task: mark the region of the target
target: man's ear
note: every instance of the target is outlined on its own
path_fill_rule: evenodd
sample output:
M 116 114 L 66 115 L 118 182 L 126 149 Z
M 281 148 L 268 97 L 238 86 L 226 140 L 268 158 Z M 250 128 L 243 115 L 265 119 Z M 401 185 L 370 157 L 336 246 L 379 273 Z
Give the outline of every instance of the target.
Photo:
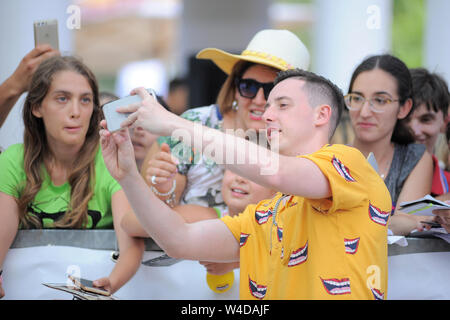
M 321 126 L 327 124 L 331 121 L 332 112 L 332 108 L 328 105 L 324 104 L 325 105 L 320 105 L 316 107 L 315 108 L 315 117 L 314 124 L 317 126 Z
M 40 111 L 40 106 L 36 105 L 33 105 L 31 109 L 32 109 L 31 111 L 34 116 L 38 118 L 42 118 L 42 115 Z
M 409 113 L 413 105 L 413 100 L 410 98 L 405 101 L 405 103 L 401 106 L 400 107 L 399 112 L 397 116 L 398 119 L 402 119 L 406 118 L 406 117 Z

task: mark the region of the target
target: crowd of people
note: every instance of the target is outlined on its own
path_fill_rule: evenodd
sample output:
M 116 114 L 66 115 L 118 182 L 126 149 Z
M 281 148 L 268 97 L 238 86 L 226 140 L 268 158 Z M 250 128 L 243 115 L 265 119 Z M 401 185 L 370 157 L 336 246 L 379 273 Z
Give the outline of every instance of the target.
M 228 75 L 214 105 L 187 109 L 186 103 L 153 97 L 141 87 L 130 92 L 142 97 L 141 104 L 121 107 L 118 111 L 131 113 L 118 132 L 110 133 L 101 106 L 119 98 L 99 90 L 95 75 L 80 59 L 62 55 L 47 45 L 39 45 L 24 57 L 14 73 L 0 85 L 0 127 L 22 93 L 27 92 L 22 114 L 25 127 L 23 143 L 12 145 L 0 154 L 0 205 L 3 209 L 0 218 L 0 270 L 18 230 L 31 228 L 114 229 L 118 240 L 119 258 L 110 274 L 93 282 L 113 294 L 134 276 L 140 265 L 144 248 L 143 238 L 151 237 L 172 257 L 201 261 L 210 274 L 223 274 L 238 267 L 240 274 L 240 298 L 245 299 L 387 299 L 387 232 L 399 235 L 429 229 L 432 221 L 450 232 L 450 211 L 438 210 L 433 217 L 402 213 L 399 204 L 430 194 L 442 200 L 450 200 L 449 174 L 435 156 L 437 136 L 444 133 L 450 141 L 450 127 L 448 123 L 449 89 L 442 77 L 423 68 L 410 69 L 398 58 L 389 54 L 369 56 L 354 69 L 346 95 L 328 79 L 308 71 L 310 60 L 308 49 L 296 35 L 286 30 L 262 30 L 255 35 L 241 54 L 231 54 L 222 50 L 209 48 L 199 52 L 197 58 L 211 60 Z M 346 144 L 339 143 L 334 135 L 344 118 L 352 128 L 354 139 Z M 380 282 L 368 287 L 366 269 L 373 265 L 380 267 Z M 173 82 L 173 91 L 187 88 L 183 80 Z M 5 296 L 1 276 L 7 277 L 8 270 L 0 271 L 0 297 Z M 366 159 L 372 152 L 378 165 L 374 168 Z M 265 174 L 268 165 L 276 165 L 276 171 Z M 194 139 L 174 134 L 181 131 Z

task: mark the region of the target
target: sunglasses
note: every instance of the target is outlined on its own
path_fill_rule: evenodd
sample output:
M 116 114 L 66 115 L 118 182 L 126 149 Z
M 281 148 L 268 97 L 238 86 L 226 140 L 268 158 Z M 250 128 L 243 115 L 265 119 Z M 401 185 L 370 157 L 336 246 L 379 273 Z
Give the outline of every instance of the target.
M 268 83 L 261 83 L 253 79 L 247 79 L 235 78 L 235 84 L 238 90 L 240 95 L 243 97 L 251 99 L 255 98 L 260 88 L 262 87 L 263 89 L 265 99 L 267 100 L 270 92 L 274 86 L 272 82 Z

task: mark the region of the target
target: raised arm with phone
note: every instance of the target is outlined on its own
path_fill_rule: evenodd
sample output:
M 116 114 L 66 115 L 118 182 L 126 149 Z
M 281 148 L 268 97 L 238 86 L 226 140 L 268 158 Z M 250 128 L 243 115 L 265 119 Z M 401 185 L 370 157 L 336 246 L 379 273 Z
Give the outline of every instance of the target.
M 344 106 L 342 92 L 326 78 L 298 69 L 280 72 L 268 97 L 263 117 L 271 145 L 278 144 L 279 154 L 232 135 L 198 125 L 167 112 L 141 88 L 131 93 L 142 96 L 142 104 L 120 108 L 118 112 L 132 112 L 122 126 L 139 126 L 157 135 L 170 135 L 175 131 L 191 137 L 189 144 L 204 152 L 213 149 L 224 154 L 230 152 L 243 156 L 241 163 L 224 163 L 228 169 L 259 184 L 279 191 L 275 197 L 250 205 L 239 216 L 206 220 L 189 224 L 151 192 L 133 163 L 132 148 L 127 130 L 122 130 L 112 134 L 107 131 L 107 123 L 102 122 L 101 143 L 105 162 L 112 175 L 121 185 L 138 219 L 145 230 L 169 255 L 178 258 L 218 262 L 230 262 L 240 260 L 240 298 L 248 299 L 384 299 L 387 288 L 387 226 L 391 208 L 389 193 L 381 178 L 358 150 L 344 145 L 329 145 L 328 140 L 334 132 Z M 375 263 L 379 268 L 379 282 L 368 287 L 366 270 Z M 267 166 L 267 160 L 277 160 L 280 166 L 271 174 L 262 175 L 261 171 Z M 201 128 L 202 134 L 195 134 Z
M 0 85 L 0 127 L 1 127 L 13 107 L 21 95 L 28 90 L 29 85 L 33 74 L 41 62 L 49 58 L 60 54 L 58 50 L 54 49 L 49 44 L 42 44 L 37 46 L 25 55 L 12 75 Z

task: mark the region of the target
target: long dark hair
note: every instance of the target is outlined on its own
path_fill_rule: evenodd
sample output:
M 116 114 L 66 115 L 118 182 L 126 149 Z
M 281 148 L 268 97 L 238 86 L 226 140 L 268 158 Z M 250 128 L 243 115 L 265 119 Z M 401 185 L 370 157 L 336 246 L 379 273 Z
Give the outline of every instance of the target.
M 411 74 L 404 62 L 394 56 L 387 54 L 379 55 L 372 56 L 364 60 L 354 71 L 349 86 L 349 93 L 351 93 L 354 82 L 360 73 L 376 69 L 380 69 L 390 74 L 396 79 L 397 85 L 397 93 L 400 105 L 403 105 L 408 99 L 412 100 L 413 105 L 408 115 L 412 113 L 415 106 L 413 96 L 413 90 Z M 398 119 L 394 128 L 391 141 L 400 144 L 408 144 L 414 142 L 414 138 L 406 124 L 406 117 L 403 119 Z
M 99 146 L 99 125 L 100 115 L 98 86 L 94 74 L 81 61 L 74 57 L 64 57 L 56 56 L 48 59 L 41 63 L 33 75 L 28 93 L 23 109 L 23 119 L 25 128 L 24 137 L 24 168 L 26 175 L 26 183 L 20 197 L 17 201 L 19 208 L 19 216 L 22 226 L 26 228 L 35 227 L 42 227 L 39 220 L 28 213 L 28 207 L 42 186 L 43 179 L 42 168 L 45 159 L 48 159 L 51 155 L 46 136 L 45 126 L 43 120 L 33 115 L 32 111 L 40 106 L 48 92 L 55 74 L 60 71 L 71 70 L 85 77 L 93 91 L 93 110 L 85 140 L 72 169 L 69 174 L 68 181 L 71 187 L 71 198 L 66 214 L 60 219 L 55 222 L 55 227 L 64 228 L 82 228 L 87 224 L 88 218 L 87 209 L 88 203 L 93 195 L 93 186 L 95 182 L 95 156 Z

